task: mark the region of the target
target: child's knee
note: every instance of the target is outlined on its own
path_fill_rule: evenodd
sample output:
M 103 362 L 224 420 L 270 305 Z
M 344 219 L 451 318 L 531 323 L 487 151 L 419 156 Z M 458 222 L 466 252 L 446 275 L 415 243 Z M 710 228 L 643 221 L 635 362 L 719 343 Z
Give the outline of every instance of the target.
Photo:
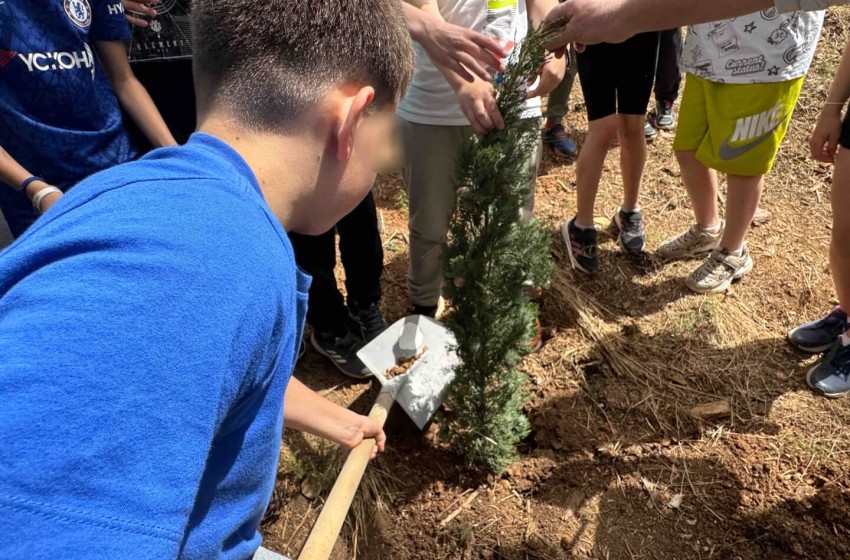
M 617 134 L 621 143 L 634 143 L 641 142 L 645 143 L 644 122 L 646 118 L 642 115 L 619 115 L 617 126 Z

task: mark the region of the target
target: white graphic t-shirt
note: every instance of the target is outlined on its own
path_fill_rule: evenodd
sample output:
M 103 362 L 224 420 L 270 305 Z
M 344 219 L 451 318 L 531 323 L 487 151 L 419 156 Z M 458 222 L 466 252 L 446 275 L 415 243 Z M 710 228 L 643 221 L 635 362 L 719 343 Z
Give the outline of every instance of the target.
M 416 66 L 412 82 L 398 109 L 398 115 L 410 122 L 431 125 L 459 126 L 470 125 L 461 109 L 455 92 L 418 43 L 414 43 Z M 477 31 L 498 39 L 504 44 L 519 43 L 524 39 L 528 31 L 528 18 L 525 0 L 437 0 L 440 12 L 447 22 Z M 541 117 L 541 99 L 537 97 L 526 101 L 525 117 Z
M 789 81 L 806 75 L 812 60 L 823 23 L 824 11 L 779 14 L 775 7 L 762 11 L 732 19 L 690 26 L 683 51 L 683 62 L 686 71 L 713 82 L 741 84 Z

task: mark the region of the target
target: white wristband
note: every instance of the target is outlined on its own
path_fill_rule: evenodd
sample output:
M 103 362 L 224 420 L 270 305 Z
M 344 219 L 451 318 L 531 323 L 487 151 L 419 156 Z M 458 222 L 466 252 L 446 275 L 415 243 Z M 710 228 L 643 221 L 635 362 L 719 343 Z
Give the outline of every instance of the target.
M 62 195 L 63 194 L 61 190 L 53 186 L 48 186 L 38 191 L 33 195 L 32 200 L 32 204 L 34 209 L 40 214 L 42 213 L 41 208 L 41 204 L 44 199 L 49 195 L 55 193 Z

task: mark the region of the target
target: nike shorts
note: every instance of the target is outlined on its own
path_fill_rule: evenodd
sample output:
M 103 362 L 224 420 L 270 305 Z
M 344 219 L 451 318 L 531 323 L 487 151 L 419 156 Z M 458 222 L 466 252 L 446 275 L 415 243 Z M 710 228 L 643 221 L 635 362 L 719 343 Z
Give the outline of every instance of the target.
M 803 83 L 804 77 L 784 82 L 748 84 L 728 84 L 712 82 L 688 73 L 680 107 L 680 115 L 673 147 L 675 151 L 694 151 L 698 160 L 708 167 L 728 174 L 744 176 L 759 176 L 770 172 L 781 143 L 785 135 Z

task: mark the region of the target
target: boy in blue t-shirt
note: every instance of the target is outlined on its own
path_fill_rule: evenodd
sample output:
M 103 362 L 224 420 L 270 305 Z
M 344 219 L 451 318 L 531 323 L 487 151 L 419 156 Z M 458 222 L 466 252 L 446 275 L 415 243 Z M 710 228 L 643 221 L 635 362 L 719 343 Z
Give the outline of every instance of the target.
M 0 532 L 0 558 L 250 558 L 261 543 L 257 529 L 274 485 L 283 423 L 351 447 L 370 437 L 383 449 L 385 434 L 372 420 L 326 401 L 290 376 L 301 337 L 310 278 L 297 270 L 287 232 L 323 233 L 362 200 L 374 179 L 380 143 L 391 140 L 395 107 L 412 74 L 412 50 L 399 3 L 380 0 L 292 2 L 285 6 L 248 0 L 194 0 L 192 18 L 199 130 L 185 146 L 155 150 L 137 161 L 114 167 L 82 181 L 0 256 Z
M 14 236 L 19 236 L 67 189 L 91 174 L 134 159 L 138 154 L 122 124 L 122 106 L 154 147 L 174 145 L 175 141 L 144 88 L 135 78 L 129 65 L 125 41 L 131 36 L 121 0 L 30 0 L 25 2 L 0 2 L 0 208 Z

